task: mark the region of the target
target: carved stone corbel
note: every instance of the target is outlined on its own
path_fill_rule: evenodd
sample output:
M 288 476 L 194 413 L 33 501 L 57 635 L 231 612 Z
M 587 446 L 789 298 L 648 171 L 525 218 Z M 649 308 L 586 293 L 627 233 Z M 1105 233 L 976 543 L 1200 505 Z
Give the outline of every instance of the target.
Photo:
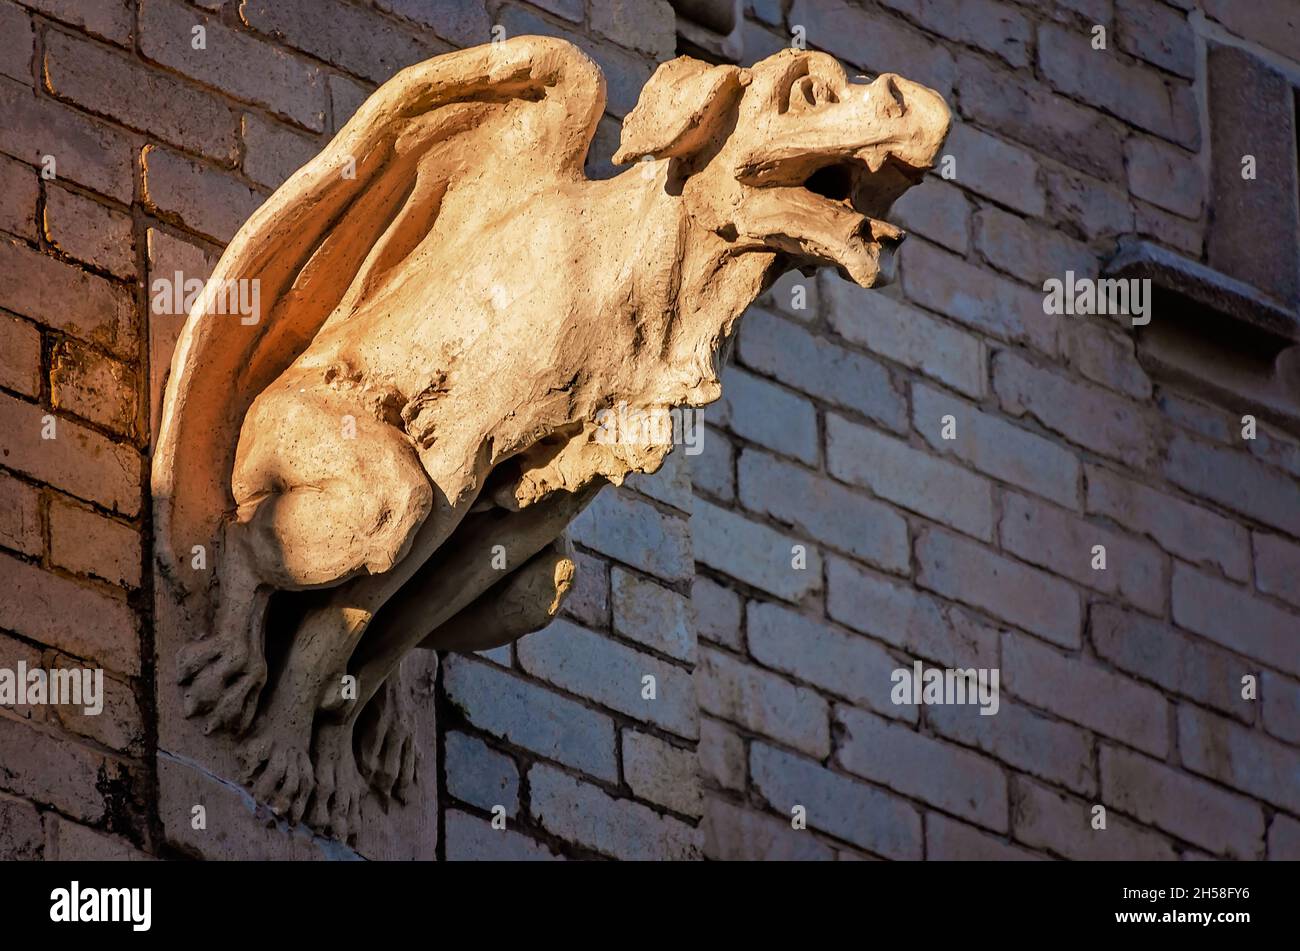
M 244 785 L 274 813 L 340 840 L 357 842 L 357 833 L 414 837 L 433 820 L 419 805 L 421 785 L 431 783 L 431 738 L 404 709 L 420 681 L 398 676 L 417 647 L 472 651 L 509 642 L 549 622 L 573 579 L 562 531 L 601 486 L 658 467 L 671 446 L 601 439 L 600 413 L 620 404 L 650 410 L 703 405 L 718 398 L 720 360 L 742 311 L 785 270 L 828 265 L 866 287 L 877 283 L 901 232 L 883 220 L 891 202 L 928 169 L 946 135 L 949 111 L 936 93 L 893 75 L 854 84 L 830 55 L 788 49 L 746 70 L 681 58 L 659 66 L 625 123 L 616 162 L 635 166 L 610 181 L 588 181 L 582 168 L 605 101 L 602 73 L 576 46 L 553 38 L 521 37 L 438 57 L 400 72 L 373 95 L 326 149 L 289 179 L 242 227 L 221 258 L 212 281 L 258 281 L 256 322 L 227 316 L 205 296 L 192 309 L 174 356 L 153 468 L 158 604 L 160 746 L 165 755 Z

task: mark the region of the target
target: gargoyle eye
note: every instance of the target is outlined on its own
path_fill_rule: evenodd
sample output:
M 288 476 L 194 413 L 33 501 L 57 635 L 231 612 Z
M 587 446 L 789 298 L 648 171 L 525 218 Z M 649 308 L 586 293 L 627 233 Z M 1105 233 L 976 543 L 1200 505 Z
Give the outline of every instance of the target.
M 823 80 L 810 75 L 806 75 L 799 78 L 791 87 L 789 98 L 789 108 L 796 111 L 819 106 L 838 101 L 832 90 Z
M 788 89 L 784 111 L 800 112 L 815 104 L 810 86 L 810 79 L 807 75 L 795 80 Z

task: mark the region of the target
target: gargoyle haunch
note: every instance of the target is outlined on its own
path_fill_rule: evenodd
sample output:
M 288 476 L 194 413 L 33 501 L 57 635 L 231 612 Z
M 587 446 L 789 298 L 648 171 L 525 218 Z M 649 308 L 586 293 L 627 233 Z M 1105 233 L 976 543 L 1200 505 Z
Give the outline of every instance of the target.
M 583 162 L 605 104 L 604 79 L 594 63 L 567 41 L 521 37 L 438 57 L 402 71 L 373 94 L 324 151 L 295 174 L 248 220 L 225 251 L 211 279 L 260 282 L 262 315 L 255 325 L 218 314 L 200 298 L 182 332 L 168 381 L 153 474 L 159 573 L 182 605 L 195 635 L 177 657 L 185 714 L 236 736 L 252 792 L 276 811 L 346 839 L 365 790 L 403 801 L 418 767 L 391 681 L 403 656 L 416 647 L 474 651 L 510 642 L 548 623 L 573 578 L 562 531 L 602 485 L 658 468 L 670 447 L 596 439 L 598 413 L 620 404 L 650 409 L 704 405 L 718 398 L 720 363 L 742 311 L 784 271 L 829 265 L 867 288 L 876 284 L 902 231 L 883 220 L 889 207 L 932 163 L 948 130 L 948 110 L 938 94 L 894 75 L 853 83 L 830 55 L 787 49 L 747 69 L 680 58 L 659 66 L 624 124 L 616 163 L 634 166 L 608 181 L 587 180 Z M 212 552 L 213 572 L 187 570 L 195 545 Z

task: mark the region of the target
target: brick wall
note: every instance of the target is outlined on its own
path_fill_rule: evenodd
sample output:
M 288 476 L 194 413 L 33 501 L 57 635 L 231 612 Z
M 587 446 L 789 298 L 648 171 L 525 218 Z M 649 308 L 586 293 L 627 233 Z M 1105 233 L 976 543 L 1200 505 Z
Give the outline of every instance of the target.
M 0 709 L 0 856 L 167 855 L 157 824 L 148 483 L 148 444 L 157 431 L 162 386 L 183 315 L 151 301 L 148 290 L 156 277 L 205 278 L 242 221 L 294 170 L 318 151 L 376 86 L 406 64 L 492 38 L 492 28 L 568 36 L 600 62 L 609 84 L 609 108 L 591 164 L 593 174 L 608 175 L 619 123 L 658 61 L 674 55 L 673 15 L 666 3 L 595 4 L 589 16 L 583 0 L 552 0 L 534 5 L 476 0 L 225 2 L 221 0 L 0 0 L 0 335 L 0 587 L 0 666 L 101 666 L 109 679 L 105 712 L 96 718 L 38 706 Z M 443 846 L 446 855 L 541 854 L 698 857 L 700 850 L 694 629 L 688 599 L 694 569 L 686 523 L 691 495 L 686 469 L 675 461 L 670 472 L 604 497 L 576 529 L 582 569 L 566 622 L 512 651 L 447 662 L 441 675 Z M 245 828 L 227 836 L 218 854 L 313 854 L 298 841 Z M 237 796 L 211 804 L 213 824 L 250 825 Z M 495 805 L 503 806 L 507 830 L 490 828 Z M 642 699 L 646 675 L 655 677 L 655 700 Z M 52 418 L 55 438 L 41 439 Z
M 605 490 L 569 530 L 579 552 L 577 577 L 561 618 L 544 630 L 479 657 L 449 656 L 443 665 L 439 725 L 444 737 L 443 844 L 447 859 L 579 857 L 605 856 L 623 859 L 691 859 L 702 855 L 702 800 L 697 762 L 700 722 L 693 677 L 699 655 L 690 598 L 694 564 L 689 528 L 692 493 L 683 455 L 675 452 L 655 477 L 634 477 L 623 490 Z
M 958 119 L 945 149 L 956 175 L 936 176 L 900 201 L 896 217 L 911 231 L 895 287 L 866 293 L 830 274 L 789 278 L 747 315 L 705 452 L 694 467 L 702 770 L 705 777 L 705 849 L 708 857 L 1061 858 L 1298 858 L 1300 600 L 1297 596 L 1300 442 L 1270 427 L 1243 441 L 1240 414 L 1149 375 L 1137 358 L 1131 331 L 1101 317 L 1046 317 L 1042 283 L 1067 271 L 1096 275 L 1121 235 L 1140 235 L 1199 261 L 1208 235 L 1207 137 L 1201 121 L 1206 39 L 1243 47 L 1295 81 L 1300 50 L 1277 29 L 1293 5 L 1105 0 L 994 2 L 796 0 L 753 4 L 745 43 L 762 50 L 803 26 L 808 42 L 866 70 L 895 70 L 944 90 Z M 889 672 L 919 660 L 927 666 L 1000 668 L 1000 712 L 983 718 L 971 707 L 892 704 Z M 807 570 L 789 571 L 790 546 L 807 546 Z M 1259 699 L 1243 700 L 1241 677 L 1257 677 Z M 1092 546 L 1106 546 L 1107 570 L 1091 568 Z M 806 808 L 808 830 L 792 830 L 793 807 Z M 1106 806 L 1106 830 L 1091 827 L 1094 805 Z M 1106 28 L 1106 50 L 1091 46 L 1096 25 Z
M 976 0 L 751 0 L 742 32 L 750 60 L 788 44 L 792 27 L 858 69 L 895 70 L 940 89 L 954 106 L 955 178 L 934 177 L 900 202 L 897 218 L 911 230 L 897 285 L 867 294 L 831 276 L 786 278 L 747 317 L 699 458 L 675 453 L 661 473 L 603 493 L 574 527 L 580 571 L 563 620 L 507 649 L 443 661 L 438 682 L 440 853 L 448 858 L 1279 857 L 1300 857 L 1300 654 L 1300 441 L 1266 425 L 1244 442 L 1237 413 L 1147 375 L 1126 330 L 1097 318 L 1045 318 L 1041 282 L 1070 270 L 1094 275 L 1121 235 L 1138 234 L 1199 260 L 1207 241 L 1204 36 L 1246 47 L 1282 71 L 1300 68 L 1284 0 L 1239 6 L 1217 0 Z M 656 63 L 674 54 L 673 10 L 661 0 L 0 0 L 0 664 L 104 667 L 108 709 L 98 718 L 46 707 L 0 709 L 0 856 L 166 855 L 157 826 L 147 469 L 162 383 L 182 317 L 150 306 L 153 276 L 205 277 L 246 215 L 331 136 L 376 85 L 409 62 L 491 38 L 492 27 L 570 37 L 601 63 L 610 91 L 590 170 L 605 176 L 623 116 Z M 1001 669 L 1000 712 L 892 704 L 889 672 L 913 662 Z M 1259 699 L 1241 699 L 1242 674 L 1259 677 Z M 1093 544 L 1107 546 L 1107 571 L 1088 567 Z M 1088 825 L 1095 803 L 1109 811 L 1105 832 Z M 1091 48 L 1093 26 L 1107 28 L 1107 50 Z M 792 807 L 805 807 L 808 829 L 791 829 Z M 957 439 L 942 438 L 943 417 L 956 419 Z

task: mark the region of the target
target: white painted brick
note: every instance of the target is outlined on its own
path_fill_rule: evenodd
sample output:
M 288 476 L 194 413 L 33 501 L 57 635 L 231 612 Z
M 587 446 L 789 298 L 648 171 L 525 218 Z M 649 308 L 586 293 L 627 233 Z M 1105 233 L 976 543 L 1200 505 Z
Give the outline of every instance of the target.
M 703 711 L 821 758 L 830 753 L 829 712 L 826 702 L 810 689 L 796 686 L 775 674 L 741 662 L 726 654 L 704 648 L 695 675 L 699 704 Z
M 1260 693 L 1263 704 L 1263 723 L 1268 733 L 1294 745 L 1300 745 L 1300 682 L 1277 674 L 1271 671 L 1263 670 L 1260 677 Z
M 891 656 L 884 648 L 860 635 L 846 633 L 777 605 L 752 601 L 748 605 L 747 640 L 751 656 L 760 663 L 891 717 L 901 718 L 916 723 L 917 707 L 895 705 L 890 698 L 893 671 L 907 665 Z
M 1079 507 L 1079 463 L 1071 452 L 1044 438 L 922 384 L 914 383 L 912 387 L 913 427 L 936 451 L 958 457 L 982 472 L 1074 509 Z M 943 439 L 944 416 L 954 417 L 955 439 Z
M 686 516 L 675 517 L 662 512 L 649 503 L 611 487 L 604 490 L 570 526 L 570 535 L 574 541 L 668 581 L 688 580 L 693 574 L 693 564 Z
M 696 561 L 788 601 L 798 601 L 808 594 L 821 589 L 821 556 L 815 548 L 722 508 L 697 499 L 691 527 Z M 794 545 L 800 545 L 805 549 L 806 568 L 794 568 Z
M 975 747 L 1017 769 L 1069 788 L 1081 794 L 1090 795 L 1096 791 L 1096 778 L 1093 772 L 1092 738 L 1086 732 L 1061 721 L 1043 717 L 1001 694 L 997 714 L 983 716 L 978 705 L 934 705 L 926 708 L 927 723 L 937 732 L 966 746 Z
M 679 594 L 649 580 L 618 567 L 611 569 L 614 628 L 618 634 L 679 660 L 693 662 L 695 655 L 695 639 L 691 623 L 689 602 Z
M 1195 76 L 1197 56 L 1197 42 L 1187 18 L 1183 13 L 1155 0 L 1117 0 L 1118 39 L 1120 48 L 1174 73 L 1188 77 Z M 1174 0 L 1174 5 L 1185 10 L 1193 9 L 1194 0 Z
M 1044 179 L 1048 189 L 1050 217 L 1069 233 L 1094 244 L 1131 232 L 1135 224 L 1132 203 L 1124 189 L 1069 169 L 1051 166 L 1044 170 Z
M 827 611 L 829 616 L 840 623 L 904 650 L 911 655 L 956 667 L 996 667 L 998 655 L 998 631 L 976 620 L 962 609 L 947 605 L 903 582 L 898 582 L 869 573 L 842 559 L 833 558 L 828 561 Z
M 560 859 L 541 843 L 510 829 L 493 829 L 488 821 L 454 809 L 447 809 L 445 821 L 445 847 L 447 861 L 554 861 Z
M 490 813 L 498 806 L 504 806 L 507 817 L 517 815 L 519 805 L 517 769 L 510 758 L 493 750 L 480 740 L 454 730 L 446 735 L 445 768 L 447 787 L 452 796 Z
M 793 806 L 800 805 L 806 809 L 808 828 L 818 830 L 887 858 L 900 859 L 920 859 L 922 851 L 922 834 L 920 818 L 915 809 L 903 800 L 827 769 L 807 759 L 756 742 L 751 745 L 750 764 L 755 789 L 780 815 L 791 816 Z
M 735 450 L 726 434 L 712 426 L 705 426 L 702 432 L 701 451 L 696 455 L 688 456 L 692 485 L 697 490 L 702 490 L 724 501 L 732 501 L 735 496 Z
M 1004 410 L 1016 417 L 1029 416 L 1073 442 L 1102 454 L 1113 457 L 1135 468 L 1148 468 L 1154 464 L 1157 443 L 1149 419 L 1132 403 L 1097 387 L 1079 382 L 1033 365 L 1006 350 L 995 354 L 993 366 L 994 387 Z
M 444 682 L 450 701 L 462 710 L 473 725 L 506 741 L 599 778 L 615 782 L 617 775 L 614 726 L 610 718 L 492 666 L 452 656 L 445 661 Z
M 868 488 L 875 494 L 908 509 L 984 540 L 992 539 L 994 521 L 992 487 L 986 480 L 951 463 L 915 449 L 896 439 L 831 414 L 826 417 L 828 470 L 838 479 Z
M 44 547 L 44 542 L 40 508 L 40 496 L 38 490 L 4 473 L 0 473 L 0 544 L 28 555 L 39 555 Z
M 746 508 L 792 526 L 805 536 L 839 549 L 886 570 L 904 573 L 908 566 L 910 549 L 906 522 L 893 509 L 822 476 L 754 449 L 744 449 L 738 465 L 740 499 Z
M 919 568 L 918 584 L 945 597 L 971 605 L 1066 647 L 1079 647 L 1083 620 L 1078 595 L 1070 585 L 1041 571 L 1001 557 L 973 543 L 946 532 L 931 530 L 918 536 L 916 551 Z
M 701 816 L 703 809 L 698 772 L 696 751 L 674 746 L 650 734 L 627 729 L 622 732 L 623 777 L 636 796 L 688 816 Z
M 819 276 L 827 306 L 829 323 L 833 330 L 846 340 L 922 373 L 970 396 L 979 397 L 985 393 L 986 367 L 984 346 L 978 338 L 880 291 L 867 291 L 824 269 Z
M 701 733 L 697 750 L 700 776 L 722 788 L 743 793 L 747 782 L 747 753 L 744 741 L 739 734 L 722 722 L 708 717 L 701 717 Z
M 1134 195 L 1175 214 L 1191 219 L 1199 219 L 1202 208 L 1205 176 L 1195 155 L 1155 139 L 1140 135 L 1133 135 L 1125 142 L 1125 161 L 1130 192 Z
M 1072 270 L 1080 276 L 1096 274 L 1098 262 L 1097 256 L 1085 245 L 1047 226 L 1036 224 L 994 207 L 980 209 L 974 218 L 976 246 L 984 260 L 994 267 L 1040 289 L 1047 278 L 1063 279 L 1066 271 Z
M 1204 781 L 1176 771 L 1147 757 L 1119 748 L 1103 745 L 1100 752 L 1102 791 L 1104 802 L 1146 824 L 1155 826 L 1218 854 L 1237 859 L 1254 859 L 1262 856 L 1264 845 L 1264 818 L 1260 807 L 1244 797 L 1221 790 Z
M 999 832 L 1008 830 L 1007 787 L 1002 770 L 990 760 L 956 746 L 928 737 L 902 724 L 894 723 L 849 707 L 838 706 L 835 720 L 843 731 L 835 760 L 849 771 Z
M 899 432 L 907 431 L 907 414 L 904 396 L 894 385 L 886 368 L 864 355 L 838 346 L 796 324 L 756 307 L 748 311 L 741 323 L 738 351 L 740 361 L 747 367 L 776 379 L 807 394 L 856 411 L 886 427 Z
M 1297 648 L 1297 634 L 1300 630 L 1300 617 L 1255 596 L 1248 589 L 1240 588 L 1180 563 L 1175 563 L 1172 588 L 1173 594 L 1172 615 L 1175 623 L 1232 650 L 1242 653 L 1294 675 L 1300 675 L 1300 652 Z
M 1051 354 L 1056 352 L 1057 319 L 1043 314 L 1041 291 L 1031 289 L 924 242 L 913 238 L 905 243 L 900 253 L 900 270 L 903 290 L 909 300 L 1000 340 L 1028 343 L 1040 352 Z
M 1134 338 L 1122 329 L 1118 330 L 1091 318 L 1067 319 L 1060 328 L 1059 340 L 1064 364 L 1086 378 L 1119 393 L 1143 402 L 1150 400 L 1152 393 L 1151 379 L 1136 357 Z
M 1198 140 L 1195 106 L 1189 86 L 1181 83 L 1165 83 L 1158 72 L 1125 62 L 1111 52 L 1092 49 L 1089 34 L 1053 24 L 1042 24 L 1038 33 L 1038 62 L 1040 74 L 1058 90 L 1110 112 L 1127 122 L 1184 145 L 1194 148 Z
M 818 457 L 816 412 L 811 401 L 773 383 L 734 367 L 728 367 L 722 373 L 722 398 L 708 409 L 709 422 L 720 426 L 743 438 L 748 439 L 809 464 L 815 464 Z
M 960 186 L 1029 216 L 1041 217 L 1046 209 L 1045 193 L 1038 177 L 1038 163 L 1030 153 L 962 122 L 954 122 L 944 149 L 945 154 L 950 154 L 956 158 L 956 175 L 954 181 Z
M 683 445 L 677 445 L 665 458 L 658 471 L 651 473 L 632 473 L 625 481 L 629 488 L 688 514 L 693 502 L 689 462 Z M 703 416 L 697 415 L 695 425 L 699 426 Z
M 877 73 L 896 72 L 928 86 L 946 96 L 952 85 L 954 72 L 951 53 L 941 44 L 935 43 L 923 33 L 880 11 L 868 11 L 840 0 L 795 0 L 788 15 L 788 23 L 805 26 L 809 40 L 839 58 Z
M 1261 592 L 1284 600 L 1300 608 L 1300 546 L 1277 536 L 1255 532 L 1253 536 L 1254 548 L 1255 586 Z
M 932 175 L 921 184 L 906 191 L 891 208 L 889 217 L 891 221 L 910 232 L 914 232 L 954 252 L 964 255 L 968 250 L 970 225 L 970 201 L 960 189 Z
M 1201 259 L 1207 226 L 1203 220 L 1194 223 L 1137 199 L 1134 203 L 1134 231 L 1140 236 L 1150 238 L 1195 260 Z
M 610 622 L 609 566 L 603 559 L 583 552 L 574 552 L 576 570 L 573 586 L 563 604 L 563 611 L 585 625 L 598 628 L 607 628 Z
M 705 577 L 696 577 L 692 587 L 691 605 L 695 613 L 696 629 L 699 637 L 737 650 L 741 649 L 741 625 L 743 610 L 742 598 L 733 591 Z
M 1009 632 L 1003 636 L 1002 687 L 1015 697 L 1087 728 L 1122 741 L 1160 758 L 1166 755 L 1168 748 L 1168 704 L 1162 694 L 1148 687 L 1100 668 L 1083 657 L 1070 657 L 1028 638 Z
M 1248 449 L 1258 458 L 1296 477 L 1300 477 L 1300 440 L 1282 433 L 1264 422 L 1257 425 L 1255 439 L 1248 442 Z M 1234 425 L 1240 426 L 1239 417 L 1234 420 Z
M 671 817 L 661 816 L 642 804 L 627 800 L 616 799 L 597 787 L 577 780 L 551 767 L 538 764 L 528 771 L 531 812 L 546 829 L 564 839 L 618 859 L 635 861 L 658 860 L 686 860 L 699 858 L 702 850 L 702 836 L 699 830 Z
M 1232 510 L 1253 517 L 1294 537 L 1300 537 L 1300 481 L 1261 463 L 1239 450 L 1212 446 L 1178 433 L 1171 439 L 1163 471 L 1166 478 L 1191 493 L 1219 503 Z
M 529 635 L 516 642 L 516 657 L 525 671 L 556 686 L 642 721 L 655 724 L 682 737 L 695 738 L 698 734 L 698 718 L 690 672 L 682 668 L 637 651 L 560 618 L 541 631 Z M 646 675 L 655 677 L 655 699 L 642 699 L 643 679 Z
M 1086 509 L 1091 514 L 1105 515 L 1130 531 L 1146 535 L 1170 553 L 1192 562 L 1216 565 L 1229 576 L 1244 581 L 1249 577 L 1249 545 L 1246 531 L 1232 522 L 1205 509 L 1130 480 L 1109 469 L 1091 465 L 1085 467 Z
M 1268 834 L 1268 859 L 1273 860 L 1300 860 L 1300 821 L 1279 813 L 1273 817 Z
M 885 5 L 899 11 L 929 30 L 957 43 L 972 45 L 998 56 L 1013 67 L 1024 68 L 1031 62 L 1029 48 L 1032 37 L 1031 21 L 1015 6 L 995 0 L 883 0 Z
M 818 312 L 819 290 L 817 278 L 806 277 L 797 270 L 791 270 L 782 275 L 757 301 L 758 305 L 779 311 L 807 324 L 816 318 Z
M 705 855 L 710 859 L 721 861 L 829 861 L 834 859 L 833 851 L 817 839 L 810 830 L 794 830 L 789 821 L 732 804 L 719 798 L 711 797 L 707 802 L 703 825 L 705 837 Z
M 1018 494 L 1008 492 L 1003 494 L 1003 512 L 999 531 L 1003 550 L 1103 593 L 1113 594 L 1150 613 L 1163 615 L 1166 599 L 1166 558 L 1154 545 L 1085 521 L 1061 509 Z M 1105 547 L 1105 569 L 1092 569 L 1093 549 L 1097 544 Z
M 1160 621 L 1112 605 L 1093 604 L 1090 610 L 1091 641 L 1098 655 L 1120 669 L 1170 691 L 1230 714 L 1246 722 L 1254 722 L 1258 703 L 1241 697 L 1241 677 L 1258 671 L 1249 661 Z
M 1041 856 L 1009 844 L 986 833 L 937 813 L 928 813 L 925 818 L 926 834 L 926 859 L 930 861 L 1010 861 L 1043 860 Z
M 1106 830 L 1096 830 L 1091 827 L 1093 801 L 1076 798 L 1028 781 L 1017 780 L 1013 796 L 1013 835 L 1016 840 L 1033 848 L 1047 850 L 1069 859 L 1092 861 L 1115 860 L 1170 861 L 1179 858 L 1171 843 L 1163 837 L 1108 811 Z
M 1234 421 L 1233 416 L 1219 408 L 1164 388 L 1156 392 L 1156 402 L 1163 415 L 1176 424 L 1215 442 L 1228 443 L 1234 438 L 1231 433 L 1239 430 L 1240 424 Z
M 1178 710 L 1178 741 L 1182 764 L 1192 771 L 1293 813 L 1300 814 L 1300 758 L 1295 749 L 1231 721 L 1188 704 L 1182 704 Z

